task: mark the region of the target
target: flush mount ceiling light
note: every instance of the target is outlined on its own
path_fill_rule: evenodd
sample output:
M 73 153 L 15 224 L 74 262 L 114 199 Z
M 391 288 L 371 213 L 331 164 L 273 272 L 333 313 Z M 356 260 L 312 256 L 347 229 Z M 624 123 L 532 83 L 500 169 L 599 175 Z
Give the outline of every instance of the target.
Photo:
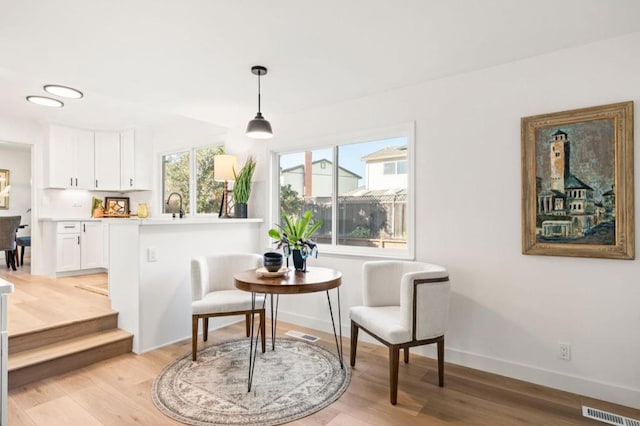
M 51 94 L 62 97 L 74 99 L 79 99 L 83 97 L 83 93 L 78 90 L 69 87 L 58 85 L 45 85 L 43 88 L 45 91 Z
M 256 117 L 247 124 L 246 135 L 249 137 L 257 139 L 267 139 L 273 137 L 271 125 L 262 115 L 260 109 L 261 102 L 260 85 L 260 77 L 267 74 L 267 68 L 258 65 L 251 68 L 252 73 L 258 76 L 258 111 Z
M 63 107 L 64 103 L 56 99 L 40 96 L 28 96 L 27 95 L 26 100 L 32 103 L 43 106 L 54 107 Z

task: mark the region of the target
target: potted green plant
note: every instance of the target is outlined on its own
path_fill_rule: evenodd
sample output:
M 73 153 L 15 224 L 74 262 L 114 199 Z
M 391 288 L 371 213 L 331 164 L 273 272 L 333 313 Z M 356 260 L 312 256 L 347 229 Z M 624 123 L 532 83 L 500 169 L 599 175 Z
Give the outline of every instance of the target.
M 233 197 L 235 213 L 234 214 L 236 218 L 247 218 L 247 205 L 251 190 L 251 182 L 255 169 L 256 163 L 253 157 L 249 156 L 238 173 L 233 169 L 235 181 L 233 189 Z
M 322 219 L 312 224 L 312 212 L 308 209 L 302 216 L 298 217 L 293 215 L 289 216 L 282 210 L 282 218 L 285 226 L 276 223 L 276 228 L 273 228 L 268 231 L 269 236 L 275 240 L 278 244 L 277 248 L 282 248 L 285 256 L 288 260 L 289 255 L 293 255 L 294 266 L 296 270 L 306 271 L 306 258 L 310 256 L 317 257 L 317 245 L 311 238 L 323 224 Z

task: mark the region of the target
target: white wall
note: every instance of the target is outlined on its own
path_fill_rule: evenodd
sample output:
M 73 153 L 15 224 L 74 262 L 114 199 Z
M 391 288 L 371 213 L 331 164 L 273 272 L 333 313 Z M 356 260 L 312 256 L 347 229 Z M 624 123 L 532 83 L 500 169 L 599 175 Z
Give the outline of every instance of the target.
M 18 150 L 7 145 L 0 144 L 0 169 L 5 169 L 9 170 L 9 183 L 11 187 L 9 199 L 9 208 L 5 210 L 0 210 L 0 214 L 9 216 L 18 215 L 22 217 L 21 224 L 31 225 L 31 214 L 26 211 L 31 208 L 31 153 L 30 149 L 24 150 Z M 30 228 L 20 229 L 20 235 L 30 235 Z
M 0 140 L 16 143 L 26 144 L 31 146 L 30 162 L 31 176 L 31 197 L 30 201 L 31 213 L 31 222 L 29 232 L 32 237 L 31 248 L 31 274 L 37 274 L 40 270 L 40 254 L 41 244 L 40 227 L 36 218 L 39 217 L 40 203 L 39 191 L 36 189 L 41 186 L 42 178 L 42 162 L 43 144 L 45 136 L 43 127 L 37 123 L 30 121 L 6 116 L 8 117 L 0 117 Z
M 417 259 L 442 264 L 450 270 L 453 294 L 446 345 L 448 361 L 640 408 L 640 261 L 533 256 L 521 255 L 521 210 L 520 117 L 640 99 L 640 32 L 631 35 L 385 93 L 324 108 L 288 115 L 272 122 L 275 138 L 265 144 L 258 165 L 268 165 L 265 150 L 304 148 L 323 136 L 362 131 L 412 121 L 416 121 Z M 327 309 L 321 295 L 289 297 L 281 301 L 281 318 L 328 330 Z M 344 274 L 342 293 L 343 318 L 347 318 L 348 306 L 361 303 L 360 271 L 363 258 L 337 258 L 323 253 L 310 264 L 338 267 Z M 558 359 L 558 342 L 571 342 L 573 358 L 569 362 Z M 241 146 L 246 140 L 239 129 L 231 130 L 229 144 Z M 264 206 L 268 208 L 271 195 L 264 185 L 262 191 Z M 273 219 L 265 211 L 266 221 L 262 230 L 267 245 L 266 231 Z M 263 170 L 256 177 L 263 185 L 268 173 Z M 636 185 L 635 196 L 640 200 L 640 185 Z M 347 332 L 347 319 L 342 324 Z

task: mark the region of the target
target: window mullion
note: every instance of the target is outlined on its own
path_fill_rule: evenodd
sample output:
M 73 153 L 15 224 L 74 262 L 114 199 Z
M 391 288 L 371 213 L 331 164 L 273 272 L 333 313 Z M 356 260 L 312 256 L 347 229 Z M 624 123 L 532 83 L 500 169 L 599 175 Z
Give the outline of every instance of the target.
M 191 149 L 190 156 L 190 161 L 189 184 L 189 209 L 192 216 L 195 216 L 197 213 L 196 207 L 197 208 L 196 180 L 197 172 L 196 167 L 197 163 L 196 156 L 196 149 Z
M 338 201 L 338 181 L 339 183 L 338 174 L 338 150 L 336 145 L 332 146 L 333 165 L 332 178 L 333 182 L 332 199 L 332 239 L 331 246 L 337 246 L 338 242 L 337 240 L 338 236 L 338 212 L 339 208 Z

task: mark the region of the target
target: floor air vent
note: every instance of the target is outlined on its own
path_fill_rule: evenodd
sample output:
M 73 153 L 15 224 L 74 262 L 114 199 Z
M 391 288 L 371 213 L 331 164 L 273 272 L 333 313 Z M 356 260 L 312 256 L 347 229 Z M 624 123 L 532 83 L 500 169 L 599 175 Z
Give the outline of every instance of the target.
M 589 418 L 597 420 L 611 425 L 622 426 L 640 426 L 640 421 L 630 418 L 611 413 L 601 410 L 585 406 L 582 406 L 583 416 Z
M 310 342 L 315 342 L 319 340 L 320 340 L 320 338 L 315 336 L 299 332 L 292 330 L 289 331 L 285 333 L 285 334 L 289 336 L 301 339 Z

